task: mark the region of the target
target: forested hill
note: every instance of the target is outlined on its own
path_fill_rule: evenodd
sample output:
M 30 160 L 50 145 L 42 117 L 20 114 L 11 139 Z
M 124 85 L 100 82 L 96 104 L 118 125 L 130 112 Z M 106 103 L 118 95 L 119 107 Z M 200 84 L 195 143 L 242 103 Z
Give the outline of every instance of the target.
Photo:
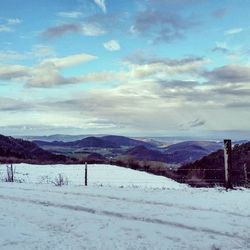
M 212 153 L 193 163 L 187 164 L 179 168 L 177 172 L 181 177 L 183 182 L 195 185 L 199 185 L 199 183 L 203 185 L 211 183 L 211 185 L 217 184 L 221 184 L 224 180 L 225 177 L 224 172 L 224 154 L 223 150 L 219 150 L 216 152 Z M 244 180 L 245 176 L 244 175 L 244 165 L 245 165 L 250 176 L 250 142 L 247 143 L 239 145 L 234 145 L 232 152 L 232 180 L 234 185 L 241 184 Z
M 59 163 L 74 162 L 74 160 L 65 156 L 61 155 L 57 155 L 42 149 L 34 143 L 32 142 L 21 139 L 16 139 L 12 137 L 1 135 L 0 136 L 0 163 L 20 162 L 33 163 L 45 164 L 52 163 Z

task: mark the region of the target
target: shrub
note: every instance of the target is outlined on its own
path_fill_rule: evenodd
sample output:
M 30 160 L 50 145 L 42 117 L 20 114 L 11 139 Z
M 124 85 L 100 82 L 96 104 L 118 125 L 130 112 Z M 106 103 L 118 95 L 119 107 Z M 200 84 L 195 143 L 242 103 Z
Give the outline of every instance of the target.
M 55 185 L 55 186 L 59 186 L 68 185 L 68 178 L 63 176 L 62 174 L 58 174 L 58 175 L 53 182 Z

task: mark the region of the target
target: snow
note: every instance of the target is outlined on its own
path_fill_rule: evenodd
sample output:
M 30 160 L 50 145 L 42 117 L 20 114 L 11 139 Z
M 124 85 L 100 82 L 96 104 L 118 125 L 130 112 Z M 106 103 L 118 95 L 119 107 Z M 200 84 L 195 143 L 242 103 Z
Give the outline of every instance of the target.
M 169 179 L 127 169 L 111 166 L 89 166 L 90 185 L 86 187 L 82 185 L 84 166 L 33 166 L 22 164 L 16 167 L 19 177 L 26 178 L 27 183 L 0 183 L 0 250 L 39 249 L 102 249 L 106 250 L 119 249 L 151 249 L 155 250 L 168 249 L 250 249 L 250 190 L 245 189 L 228 191 L 219 188 L 211 189 L 195 189 L 176 183 Z M 69 178 L 69 185 L 57 187 L 40 176 L 48 176 L 47 180 L 51 180 L 60 172 Z M 3 176 L 5 166 L 1 166 L 0 170 Z M 119 176 L 119 182 L 114 182 Z
M 119 186 L 125 186 L 159 188 L 180 188 L 185 186 L 165 177 L 157 176 L 143 172 L 116 166 L 108 165 L 92 164 L 94 165 L 88 165 L 88 185 Z M 68 179 L 69 184 L 73 184 L 78 185 L 84 184 L 85 165 L 39 165 L 19 164 L 15 164 L 14 166 L 16 174 L 15 173 L 16 178 L 21 182 L 30 183 L 50 183 L 54 181 L 58 174 L 61 174 Z M 6 165 L 0 165 L 0 178 L 6 175 Z

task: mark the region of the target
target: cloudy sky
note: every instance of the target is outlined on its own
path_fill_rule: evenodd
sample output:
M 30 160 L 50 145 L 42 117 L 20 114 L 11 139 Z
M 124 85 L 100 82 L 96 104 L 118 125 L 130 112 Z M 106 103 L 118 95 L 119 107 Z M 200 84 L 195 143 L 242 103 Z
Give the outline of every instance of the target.
M 192 136 L 217 134 L 223 131 L 242 134 L 247 133 L 250 129 L 250 23 L 249 18 L 250 0 L 241 0 L 122 0 L 0 0 L 0 134 L 52 134 L 56 133 L 77 134 L 112 134 L 161 136 L 182 135 Z

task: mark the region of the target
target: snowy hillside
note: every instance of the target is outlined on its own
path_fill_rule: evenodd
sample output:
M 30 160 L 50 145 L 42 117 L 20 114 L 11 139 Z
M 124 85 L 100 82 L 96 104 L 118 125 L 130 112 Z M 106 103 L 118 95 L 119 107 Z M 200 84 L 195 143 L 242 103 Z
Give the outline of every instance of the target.
M 81 185 L 84 166 L 37 166 L 21 165 L 16 168 L 18 175 L 27 178 L 30 183 L 0 183 L 0 250 L 61 249 L 99 249 L 106 250 L 121 249 L 137 250 L 148 249 L 158 250 L 177 249 L 250 249 L 250 243 L 250 190 L 243 189 L 226 192 L 222 189 L 193 189 L 184 185 L 178 184 L 168 179 L 130 170 L 106 165 L 104 170 L 97 165 L 88 171 L 93 181 L 88 187 Z M 43 176 L 48 176 L 47 180 L 52 179 L 59 171 L 69 178 L 69 186 L 57 187 L 50 183 L 46 184 L 44 177 L 42 184 L 37 184 Z M 103 180 L 107 179 L 103 186 L 99 185 L 99 177 Z M 130 183 L 137 180 L 139 184 L 135 187 Z M 120 176 L 118 184 L 113 181 Z M 145 185 L 146 177 L 150 183 Z M 161 185 L 156 186 L 157 180 Z
M 115 166 L 107 165 L 101 165 L 96 164 L 92 165 L 88 165 L 88 184 L 91 185 L 116 186 L 128 186 L 162 188 L 180 188 L 185 186 L 167 178 L 150 174 L 143 172 L 125 168 Z M 15 164 L 14 167 L 16 170 L 16 179 L 22 182 L 29 183 L 50 183 L 54 181 L 58 174 L 61 174 L 68 179 L 69 184 L 80 185 L 84 184 L 84 177 L 85 165 L 39 165 L 19 164 Z M 0 178 L 6 175 L 6 165 L 0 165 Z

